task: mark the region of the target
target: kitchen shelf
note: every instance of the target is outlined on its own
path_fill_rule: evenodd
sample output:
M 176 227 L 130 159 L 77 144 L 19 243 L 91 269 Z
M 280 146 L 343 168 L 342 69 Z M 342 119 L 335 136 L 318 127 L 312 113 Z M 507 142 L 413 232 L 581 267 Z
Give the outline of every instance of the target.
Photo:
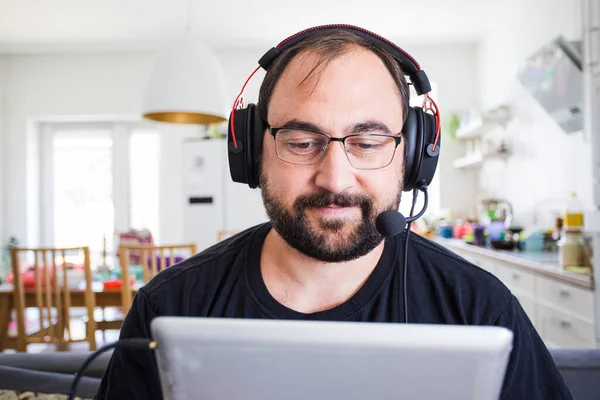
M 482 164 L 483 160 L 483 154 L 473 154 L 454 160 L 453 163 L 454 168 L 459 169 L 474 168 L 478 167 Z
M 504 159 L 511 154 L 507 151 L 504 152 L 492 153 L 487 154 L 477 153 L 462 157 L 457 159 L 453 161 L 454 168 L 459 169 L 475 168 L 480 167 L 483 162 L 488 159 L 496 158 L 500 158 Z
M 459 140 L 472 140 L 481 137 L 484 133 L 492 131 L 496 129 L 502 129 L 509 121 L 511 117 L 510 110 L 507 106 L 501 106 L 487 112 L 482 118 L 476 119 L 464 126 L 459 128 L 456 132 L 456 138 Z
M 460 128 L 456 131 L 456 138 L 459 140 L 471 140 L 479 138 L 484 134 L 496 130 L 502 130 L 502 123 L 495 121 L 478 121 L 480 122 L 471 123 L 464 127 Z
M 466 126 L 459 128 L 456 132 L 456 138 L 459 140 L 465 140 L 474 139 L 480 137 L 485 130 L 485 124 L 480 121 L 475 123 L 471 123 Z

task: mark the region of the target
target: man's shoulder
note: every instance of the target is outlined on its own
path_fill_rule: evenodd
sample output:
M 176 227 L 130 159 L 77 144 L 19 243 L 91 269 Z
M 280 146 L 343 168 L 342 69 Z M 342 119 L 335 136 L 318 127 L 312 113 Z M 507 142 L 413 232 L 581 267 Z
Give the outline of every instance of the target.
M 468 319 L 467 323 L 484 324 L 492 324 L 500 315 L 512 299 L 512 292 L 494 275 L 467 260 L 440 244 L 421 235 L 415 234 L 410 237 L 413 246 L 409 246 L 409 252 L 414 252 L 413 257 L 409 254 L 409 258 L 418 260 L 420 277 L 426 280 L 439 297 L 445 297 L 449 302 L 462 304 L 465 313 L 464 317 Z
M 226 276 L 235 271 L 245 258 L 246 252 L 257 234 L 266 233 L 269 228 L 268 224 L 262 224 L 249 228 L 213 245 L 175 265 L 162 271 L 143 287 L 144 294 L 149 297 L 160 297 L 164 294 L 180 290 L 185 286 L 196 285 L 217 284 Z

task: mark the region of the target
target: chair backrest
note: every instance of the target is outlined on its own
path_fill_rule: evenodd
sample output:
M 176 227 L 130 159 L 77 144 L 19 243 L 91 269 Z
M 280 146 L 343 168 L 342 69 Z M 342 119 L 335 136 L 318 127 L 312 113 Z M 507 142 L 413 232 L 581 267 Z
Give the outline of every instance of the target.
M 161 271 L 196 254 L 197 251 L 196 244 L 179 244 L 175 245 L 164 245 L 160 246 L 152 245 L 123 245 L 118 248 L 121 271 L 122 305 L 124 312 L 127 312 L 132 302 L 132 287 L 129 277 L 132 272 L 131 255 L 133 253 L 137 255 L 136 259 L 139 259 L 140 263 L 137 267 L 141 269 L 141 277 L 144 283 L 148 282 Z
M 95 304 L 95 299 L 92 287 L 92 275 L 90 263 L 89 247 L 55 248 L 11 248 L 11 257 L 13 273 L 13 297 L 17 320 L 17 351 L 26 351 L 27 344 L 34 343 L 53 343 L 59 345 L 82 340 L 74 340 L 71 334 L 69 312 L 73 302 L 73 292 L 82 290 L 73 286 L 78 283 L 69 279 L 69 271 L 72 266 L 77 265 L 81 267 L 83 276 L 78 277 L 86 282 L 83 291 L 84 302 L 75 306 L 84 306 L 87 310 L 89 320 L 93 321 L 93 312 Z M 25 309 L 29 307 L 35 307 L 39 310 L 40 331 L 33 335 L 27 333 L 25 323 Z M 94 350 L 96 346 L 94 337 L 89 335 L 84 339 L 90 343 L 90 349 Z
M 217 233 L 217 242 L 219 242 L 232 236 L 233 236 L 240 232 L 239 231 L 233 230 L 219 230 Z

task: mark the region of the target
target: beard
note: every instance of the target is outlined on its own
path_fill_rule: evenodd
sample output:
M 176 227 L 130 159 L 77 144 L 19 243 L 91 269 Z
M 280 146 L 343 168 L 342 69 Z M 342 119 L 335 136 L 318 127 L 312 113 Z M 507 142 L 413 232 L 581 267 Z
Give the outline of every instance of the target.
M 275 230 L 290 246 L 306 256 L 320 261 L 334 263 L 350 261 L 366 255 L 381 243 L 383 236 L 376 230 L 375 221 L 380 212 L 391 210 L 397 210 L 399 206 L 402 192 L 400 185 L 394 197 L 380 209 L 375 208 L 372 198 L 364 194 L 342 193 L 336 194 L 324 191 L 301 195 L 295 199 L 291 210 L 286 209 L 283 201 L 272 192 L 267 179 L 261 176 L 261 192 L 265 208 Z M 317 226 L 313 227 L 307 217 L 306 210 L 312 208 L 328 207 L 326 206 L 351 207 L 358 207 L 362 211 L 360 220 L 335 218 L 327 219 L 321 218 L 316 221 Z M 335 238 L 335 243 L 330 242 L 331 237 Z

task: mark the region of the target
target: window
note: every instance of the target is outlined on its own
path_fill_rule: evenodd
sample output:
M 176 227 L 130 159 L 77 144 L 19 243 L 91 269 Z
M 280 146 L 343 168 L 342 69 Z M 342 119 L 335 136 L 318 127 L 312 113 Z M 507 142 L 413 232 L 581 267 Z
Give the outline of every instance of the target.
M 115 233 L 131 229 L 148 229 L 157 243 L 159 238 L 159 134 L 153 129 L 123 123 L 107 124 L 48 124 L 42 131 L 43 155 L 42 188 L 44 199 L 42 207 L 43 243 L 56 247 L 89 246 L 93 265 L 112 264 L 112 257 L 104 257 L 105 243 L 108 256 L 114 251 Z
M 113 175 L 112 171 L 113 159 L 111 131 L 89 130 L 72 132 L 58 131 L 52 137 L 53 165 L 52 177 L 53 183 L 53 220 L 54 246 L 63 247 L 86 245 L 97 251 L 102 249 L 103 236 L 114 231 Z

